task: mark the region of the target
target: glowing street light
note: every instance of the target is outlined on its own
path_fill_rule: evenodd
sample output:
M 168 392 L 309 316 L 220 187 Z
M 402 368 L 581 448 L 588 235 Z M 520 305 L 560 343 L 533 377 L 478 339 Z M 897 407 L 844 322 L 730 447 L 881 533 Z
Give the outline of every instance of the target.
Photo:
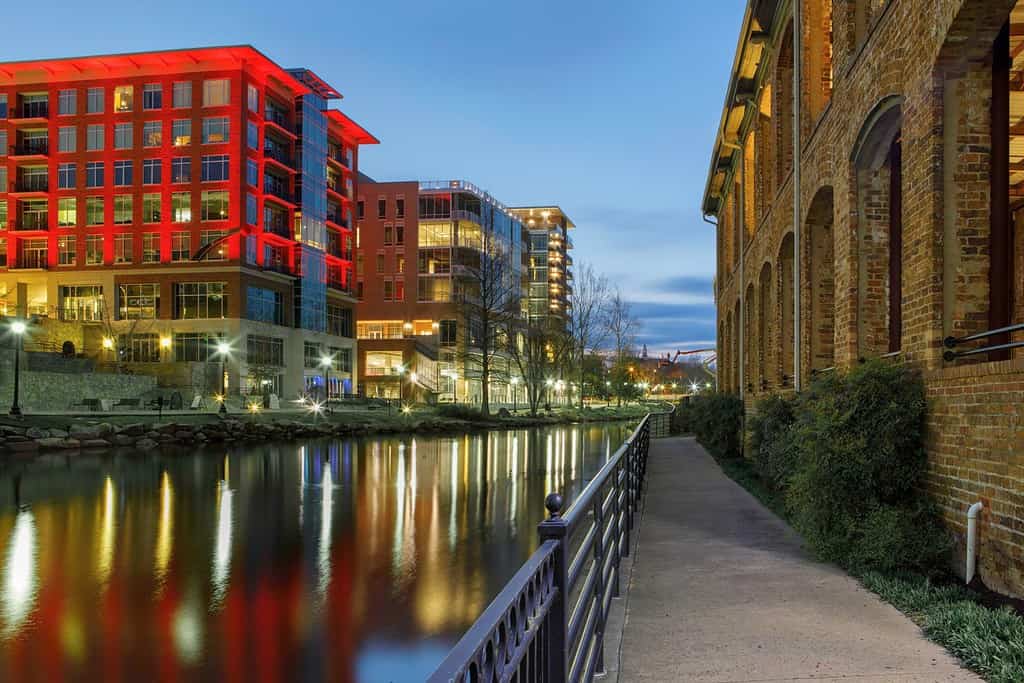
M 220 381 L 222 393 L 220 399 L 220 407 L 218 412 L 221 414 L 227 414 L 226 401 L 228 393 L 228 383 L 226 377 L 227 372 L 226 365 L 231 349 L 230 344 L 224 341 L 219 341 L 216 346 L 216 350 L 221 359 L 221 368 Z
M 333 357 L 326 355 L 321 358 L 320 363 L 324 370 L 325 394 L 325 400 L 328 410 L 330 410 L 330 391 L 329 370 L 333 362 Z
M 21 320 L 13 320 L 9 326 L 9 331 L 15 335 L 15 353 L 14 376 L 13 399 L 9 414 L 13 416 L 18 416 L 22 415 L 19 403 L 20 363 L 20 359 L 23 337 L 27 329 L 27 324 Z
M 513 389 L 513 413 L 517 412 L 517 401 L 519 378 L 518 376 L 515 376 L 510 379 Z

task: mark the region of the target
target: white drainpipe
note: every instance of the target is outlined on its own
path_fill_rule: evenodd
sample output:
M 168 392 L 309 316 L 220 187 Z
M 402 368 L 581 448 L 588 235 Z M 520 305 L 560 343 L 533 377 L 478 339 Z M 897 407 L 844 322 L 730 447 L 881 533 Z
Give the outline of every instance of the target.
M 977 522 L 978 515 L 983 507 L 983 503 L 979 501 L 970 506 L 967 512 L 967 528 L 965 581 L 969 584 L 975 575 L 976 567 Z

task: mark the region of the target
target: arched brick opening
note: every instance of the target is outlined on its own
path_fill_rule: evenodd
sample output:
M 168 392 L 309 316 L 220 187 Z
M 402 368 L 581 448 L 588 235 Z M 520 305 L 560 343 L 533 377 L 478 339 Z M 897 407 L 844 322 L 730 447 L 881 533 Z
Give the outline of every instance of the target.
M 807 85 L 804 94 L 804 102 L 803 113 L 806 118 L 802 127 L 806 132 L 815 123 L 831 99 L 833 76 L 833 37 L 832 0 L 803 0 L 803 44 L 804 48 L 803 65 L 803 76 Z
M 774 100 L 772 110 L 772 118 L 774 123 L 775 173 L 775 187 L 781 186 L 788 176 L 792 169 L 794 96 L 793 95 L 793 68 L 794 64 L 793 45 L 793 26 L 791 21 L 784 32 L 778 50 L 773 78 L 774 88 Z
M 778 348 L 780 359 L 780 385 L 784 387 L 792 386 L 794 371 L 794 244 L 794 233 L 788 233 L 783 239 L 777 258 L 778 308 Z
M 754 388 L 761 391 L 770 389 L 773 385 L 776 376 L 775 367 L 775 344 L 773 343 L 774 331 L 773 321 L 775 317 L 774 312 L 772 292 L 772 267 L 770 263 L 765 263 L 762 267 L 758 285 L 757 322 L 757 372 L 756 377 L 759 384 Z
M 741 250 L 745 247 L 756 228 L 759 212 L 759 200 L 757 196 L 758 185 L 757 180 L 757 135 L 756 126 L 752 126 L 745 139 L 743 153 L 743 227 L 743 239 L 736 242 Z
M 741 319 L 740 318 L 740 303 L 738 299 L 734 306 L 734 311 L 730 313 L 731 329 L 732 329 L 731 340 L 731 356 L 732 378 L 732 385 L 733 391 L 739 392 L 741 386 L 740 367 L 739 343 Z
M 859 354 L 863 357 L 879 355 L 900 350 L 902 327 L 902 151 L 901 146 L 902 98 L 890 95 L 875 107 L 862 128 L 852 154 L 856 225 L 858 274 L 857 301 L 857 337 Z
M 757 208 L 755 222 L 747 232 L 752 235 L 767 214 L 774 197 L 775 185 L 773 181 L 775 177 L 774 168 L 775 161 L 774 134 L 772 118 L 773 86 L 770 82 L 764 85 L 759 102 L 757 119 L 756 150 L 756 169 L 753 179 L 755 185 L 754 196 Z
M 812 200 L 805 223 L 805 234 L 808 246 L 807 278 L 809 287 L 809 299 L 805 309 L 809 311 L 810 339 L 809 348 L 811 369 L 824 369 L 835 365 L 835 265 L 833 188 L 827 186 L 819 189 Z
M 755 327 L 756 316 L 755 291 L 753 283 L 747 285 L 743 309 L 743 319 L 744 379 L 746 391 L 754 392 L 757 373 L 757 351 Z

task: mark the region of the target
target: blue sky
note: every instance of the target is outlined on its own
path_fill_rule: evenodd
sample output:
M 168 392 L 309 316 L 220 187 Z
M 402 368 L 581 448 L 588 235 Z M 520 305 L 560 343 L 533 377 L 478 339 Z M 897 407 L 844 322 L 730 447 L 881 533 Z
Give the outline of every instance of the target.
M 744 0 L 615 0 L 518 0 L 514 2 L 343 0 L 142 3 L 119 0 L 91 0 L 85 12 L 80 2 L 49 2 L 50 14 L 64 19 L 48 23 L 43 41 L 37 31 L 6 31 L 0 61 L 221 44 L 252 44 L 284 66 L 309 66 L 345 94 L 340 107 L 379 137 L 383 145 L 363 151 L 362 170 L 381 180 L 463 178 L 485 188 L 506 205 L 557 203 L 576 221 L 574 260 L 589 262 L 618 282 L 645 324 L 640 339 L 655 350 L 691 347 L 714 340 L 714 311 L 711 285 L 715 264 L 713 228 L 701 221 L 700 204 L 708 161 L 744 7 Z M 38 25 L 38 5 L 21 2 L 5 7 L 8 27 Z

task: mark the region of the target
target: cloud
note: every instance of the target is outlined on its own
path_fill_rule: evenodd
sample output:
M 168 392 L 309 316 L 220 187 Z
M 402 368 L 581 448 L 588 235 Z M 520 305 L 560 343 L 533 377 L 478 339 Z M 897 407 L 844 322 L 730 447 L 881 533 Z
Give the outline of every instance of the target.
M 638 345 L 646 344 L 650 353 L 661 353 L 677 349 L 713 347 L 716 334 L 716 311 L 713 301 L 704 301 L 699 299 L 695 301 L 679 302 L 652 301 L 650 300 L 630 301 L 632 312 L 642 322 L 637 337 Z
M 708 296 L 708 298 L 713 298 L 713 280 L 712 276 L 692 275 L 681 275 L 653 281 L 650 286 L 660 292 Z

